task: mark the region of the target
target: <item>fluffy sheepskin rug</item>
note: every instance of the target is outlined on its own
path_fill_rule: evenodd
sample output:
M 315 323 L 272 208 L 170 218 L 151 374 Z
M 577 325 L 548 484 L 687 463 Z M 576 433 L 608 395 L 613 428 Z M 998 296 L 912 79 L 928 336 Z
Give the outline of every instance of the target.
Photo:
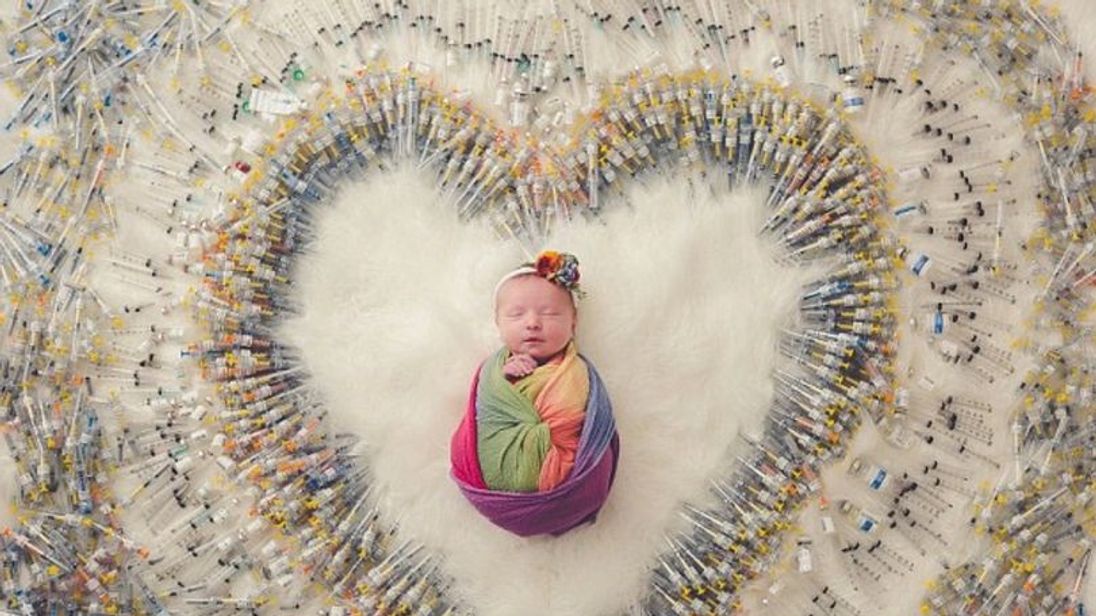
M 716 189 L 696 178 L 635 180 L 623 194 L 608 200 L 602 221 L 577 220 L 557 230 L 544 247 L 573 252 L 579 258 L 583 285 L 590 295 L 580 306 L 577 344 L 605 378 L 623 446 L 615 485 L 597 522 L 560 537 L 519 538 L 490 524 L 465 501 L 449 475 L 449 439 L 463 412 L 469 385 L 479 362 L 501 345 L 493 321 L 491 293 L 498 278 L 527 258 L 515 242 L 496 239 L 483 223 L 458 223 L 448 195 L 438 195 L 428 176 L 413 169 L 396 169 L 349 187 L 317 214 L 317 238 L 297 269 L 301 314 L 282 324 L 283 338 L 298 347 L 336 430 L 355 432 L 363 438 L 362 459 L 374 472 L 380 510 L 405 536 L 444 556 L 444 568 L 456 581 L 455 590 L 483 615 L 617 613 L 639 597 L 667 534 L 682 522 L 676 510 L 682 501 L 703 499 L 708 481 L 742 449 L 741 434 L 757 433 L 770 402 L 778 332 L 794 318 L 796 297 L 811 276 L 801 268 L 778 264 L 773 240 L 757 233 L 764 215 L 764 192 L 758 189 Z

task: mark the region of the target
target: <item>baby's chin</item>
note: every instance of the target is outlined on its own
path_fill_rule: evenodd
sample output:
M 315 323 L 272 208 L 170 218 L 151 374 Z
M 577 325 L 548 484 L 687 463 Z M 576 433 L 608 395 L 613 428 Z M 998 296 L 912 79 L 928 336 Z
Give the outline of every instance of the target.
M 512 347 L 509 350 L 514 354 L 526 354 L 530 355 L 539 362 L 548 360 L 563 352 L 568 347 L 566 343 L 557 349 L 553 349 L 544 345 L 544 343 L 527 343 L 523 342 L 518 344 L 516 348 Z

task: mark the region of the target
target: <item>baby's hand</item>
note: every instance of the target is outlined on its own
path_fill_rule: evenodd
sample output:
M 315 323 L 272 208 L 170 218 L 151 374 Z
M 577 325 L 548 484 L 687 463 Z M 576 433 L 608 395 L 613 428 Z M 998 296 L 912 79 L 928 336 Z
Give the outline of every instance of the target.
M 530 354 L 514 354 L 504 365 L 503 368 L 504 375 L 510 377 L 523 377 L 529 374 L 535 370 L 537 366 L 536 361 Z

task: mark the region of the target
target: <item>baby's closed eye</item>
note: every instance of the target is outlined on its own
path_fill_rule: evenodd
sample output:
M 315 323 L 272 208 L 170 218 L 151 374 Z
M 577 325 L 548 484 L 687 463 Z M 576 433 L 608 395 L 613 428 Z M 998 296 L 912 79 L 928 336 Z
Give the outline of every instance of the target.
M 538 314 L 542 316 L 557 317 L 563 315 L 560 311 L 553 309 L 549 310 L 544 310 L 538 311 Z M 520 318 L 525 314 L 524 311 L 512 311 L 504 314 L 505 318 Z

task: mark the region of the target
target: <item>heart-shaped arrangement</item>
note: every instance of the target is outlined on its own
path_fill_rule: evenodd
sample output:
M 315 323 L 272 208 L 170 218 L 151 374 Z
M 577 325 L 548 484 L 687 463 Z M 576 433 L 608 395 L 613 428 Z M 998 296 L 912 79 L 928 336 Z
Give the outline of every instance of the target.
M 638 58 L 663 27 L 682 37 L 703 69 L 676 74 L 655 60 L 588 94 L 589 113 L 572 121 L 541 122 L 533 135 L 502 128 L 463 95 L 435 88 L 431 71 L 369 63 L 335 93 L 315 83 L 310 114 L 289 86 L 267 91 L 270 58 L 245 56 L 237 46 L 238 23 L 270 34 L 242 5 L 25 3 L 22 27 L 8 33 L 14 112 L 6 128 L 19 127 L 0 224 L 4 346 L 0 350 L 4 435 L 17 469 L 19 524 L 1 534 L 6 571 L 0 593 L 8 607 L 28 614 L 67 610 L 123 612 L 300 610 L 311 599 L 332 613 L 439 614 L 512 609 L 482 599 L 490 591 L 453 568 L 468 558 L 422 528 L 423 515 L 401 515 L 386 469 L 372 466 L 378 432 L 353 435 L 330 429 L 325 392 L 316 393 L 305 362 L 283 328 L 301 307 L 294 294 L 296 257 L 316 239 L 313 210 L 343 182 L 409 163 L 435 176 L 451 215 L 533 253 L 581 219 L 610 224 L 633 183 L 646 188 L 657 171 L 695 179 L 699 191 L 768 185 L 761 235 L 776 244 L 780 261 L 813 277 L 798 296 L 796 323 L 783 333 L 778 350 L 795 366 L 775 371 L 771 408 L 747 448 L 711 476 L 709 493 L 688 485 L 661 495 L 679 506 L 635 528 L 654 537 L 640 569 L 648 582 L 594 605 L 545 600 L 534 609 L 564 613 L 633 609 L 642 613 L 709 614 L 735 610 L 747 582 L 782 558 L 782 541 L 827 460 L 840 458 L 861 417 L 907 412 L 927 403 L 899 387 L 893 400 L 895 254 L 932 291 L 930 339 L 945 360 L 987 385 L 1015 371 L 993 330 L 1009 329 L 974 313 L 992 296 L 1012 302 L 1017 267 L 1001 256 L 1002 212 L 1018 199 L 999 196 L 1013 158 L 962 165 L 952 203 L 974 194 L 992 201 L 949 204 L 921 232 L 962 247 L 955 260 L 900 248 L 882 231 L 883 177 L 844 127 L 843 116 L 791 93 L 783 56 L 771 59 L 775 83 L 763 84 L 710 70 L 731 44 L 747 49 L 759 23 L 768 30 L 779 16 L 798 22 L 775 34 L 799 57 L 807 48 L 845 77 L 846 88 L 837 98 L 850 113 L 865 105 L 858 83 L 881 95 L 915 91 L 925 138 L 947 138 L 933 164 L 957 163 L 952 144 L 971 146 L 971 118 L 958 115 L 972 82 L 944 82 L 955 62 L 925 62 L 924 42 L 905 59 L 876 44 L 874 70 L 849 38 L 845 52 L 819 16 L 803 23 L 798 9 L 759 2 L 747 15 L 635 4 L 618 34 L 624 48 Z M 999 542 L 987 554 L 950 569 L 923 609 L 996 613 L 1020 603 L 1069 613 L 1079 602 L 1056 580 L 1085 574 L 1091 504 L 1084 447 L 1091 446 L 1087 346 L 1025 341 L 1039 368 L 1022 383 L 1023 407 L 1013 420 L 1015 476 L 988 490 L 970 524 Z M 1093 269 L 1089 135 L 1096 134 L 1079 65 L 1048 66 L 1038 49 L 1065 50 L 1057 24 L 1026 4 L 938 3 L 933 9 L 883 1 L 883 16 L 921 20 L 931 47 L 971 53 L 988 78 L 977 97 L 993 92 L 1024 119 L 1044 172 L 1045 225 L 1023 249 L 1033 263 L 1048 255 L 1053 263 L 1031 276 L 1039 282 L 1037 327 L 1058 328 L 1083 341 L 1078 319 Z M 326 28 L 309 7 L 295 8 L 283 35 L 259 39 L 258 48 L 354 45 L 363 30 L 381 32 L 402 20 L 466 54 L 491 49 L 492 72 L 522 77 L 509 94 L 513 124 L 526 122 L 529 93 L 558 79 L 550 59 L 513 51 L 527 43 L 528 22 L 498 20 L 495 46 L 474 9 L 448 30 L 408 4 L 352 6 L 324 4 L 336 27 Z M 131 158 L 129 114 L 148 121 L 140 136 L 163 140 L 152 156 L 131 164 L 152 176 L 124 212 L 162 225 L 179 243 L 170 263 L 202 281 L 185 297 L 174 297 L 155 259 L 122 248 L 103 259 L 123 283 L 154 298 L 115 309 L 89 262 L 101 234 L 119 234 L 114 176 Z M 934 486 L 972 496 L 961 469 L 934 461 L 896 490 L 889 527 L 948 545 L 904 504 L 942 511 Z M 976 425 L 992 406 L 947 395 L 922 425 L 896 439 L 948 440 L 963 460 L 979 456 L 967 444 L 992 441 L 992 428 Z M 880 522 L 863 510 L 854 527 L 839 519 L 834 542 L 860 572 L 848 577 L 880 585 L 885 571 L 914 570 L 906 558 L 883 540 L 859 544 Z M 166 79 L 203 128 L 182 125 L 144 74 L 129 78 L 133 66 L 175 64 L 192 49 L 202 71 L 193 93 Z M 233 116 L 257 113 L 289 116 L 271 134 L 253 131 L 220 156 L 195 134 L 214 135 L 216 110 L 205 96 L 233 106 Z M 195 362 L 203 380 L 193 387 L 160 363 L 173 344 L 196 337 L 185 329 L 140 322 L 155 304 L 165 316 L 186 305 L 203 331 L 180 351 Z M 207 183 L 206 171 L 241 180 L 242 188 L 212 220 L 193 214 L 191 198 L 228 196 Z M 585 76 L 582 34 L 563 18 L 550 23 L 561 35 L 569 77 Z M 810 605 L 857 613 L 839 592 L 819 583 Z M 227 58 L 240 76 L 235 95 L 206 71 Z M 281 86 L 305 79 L 302 57 L 290 51 Z M 614 15 L 592 5 L 574 10 L 602 28 Z M 929 213 L 923 199 L 895 210 L 905 221 Z M 903 180 L 933 177 L 921 161 L 897 173 Z M 185 186 L 185 196 L 162 198 L 163 179 Z M 881 489 L 888 475 L 874 468 L 870 490 Z M 135 348 L 121 341 L 130 334 L 148 337 Z M 997 225 L 982 220 L 996 199 Z M 1052 522 L 1082 520 L 1061 533 Z M 1069 546 L 1046 551 L 1048 536 Z M 544 588 L 563 587 L 554 570 Z M 626 480 L 617 493 L 635 500 Z M 986 23 L 1006 26 L 982 37 Z
M 800 300 L 799 328 L 781 343 L 800 369 L 777 374 L 778 417 L 771 413 L 761 441 L 717 480 L 724 498 L 719 504 L 683 509 L 690 523 L 673 538 L 673 547 L 698 562 L 717 562 L 712 574 L 663 556 L 664 566 L 651 581 L 651 601 L 672 606 L 682 599 L 717 610 L 729 609 L 737 588 L 764 568 L 799 502 L 814 489 L 818 464 L 841 452 L 843 438 L 864 411 L 879 411 L 889 384 L 886 377 L 892 319 L 886 306 L 892 283 L 887 243 L 879 238 L 872 220 L 882 199 L 872 171 L 836 116 L 822 114 L 812 104 L 755 84 L 724 79 L 713 73 L 636 75 L 577 127 L 569 143 L 539 144 L 496 126 L 470 105 L 458 105 L 413 73 L 364 72 L 346 86 L 346 100 L 329 104 L 322 123 L 292 127 L 270 151 L 271 164 L 252 169 L 255 185 L 226 222 L 216 251 L 206 255 L 204 270 L 211 274 L 197 314 L 216 335 L 200 347 L 204 377 L 219 382 L 227 409 L 219 428 L 227 437 L 221 446 L 236 471 L 262 489 L 257 511 L 279 528 L 320 528 L 293 563 L 334 588 L 335 595 L 366 610 L 417 606 L 424 595 L 446 604 L 444 567 L 395 539 L 375 521 L 378 511 L 362 503 L 370 483 L 337 443 L 323 436 L 315 399 L 304 393 L 301 367 L 278 338 L 264 334 L 290 303 L 292 254 L 311 238 L 312 210 L 341 179 L 393 158 L 408 158 L 435 170 L 442 188 L 453 190 L 460 215 L 488 217 L 502 233 L 531 243 L 579 212 L 599 217 L 608 192 L 655 167 L 694 166 L 715 177 L 747 185 L 768 174 L 775 178 L 763 232 L 776 238 L 796 266 L 825 262 L 825 276 L 808 284 Z M 340 557 L 360 544 L 364 563 Z

